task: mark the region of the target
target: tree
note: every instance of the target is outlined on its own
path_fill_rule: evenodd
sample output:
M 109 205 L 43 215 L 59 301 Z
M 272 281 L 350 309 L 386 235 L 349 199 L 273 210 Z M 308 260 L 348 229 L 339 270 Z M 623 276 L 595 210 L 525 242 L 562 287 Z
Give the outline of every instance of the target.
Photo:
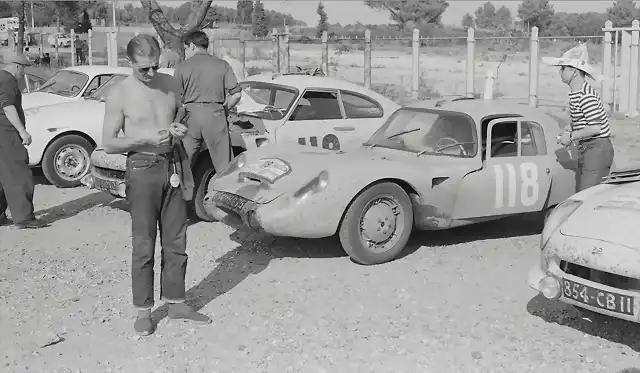
M 529 29 L 534 26 L 538 27 L 540 33 L 544 32 L 550 25 L 552 18 L 555 12 L 552 5 L 549 4 L 549 0 L 525 0 L 518 6 L 518 15 L 519 17 Z
M 494 19 L 496 15 L 496 10 L 494 5 L 490 2 L 486 2 L 481 6 L 478 7 L 475 12 L 475 21 L 478 28 L 489 29 L 494 28 Z
M 84 34 L 88 33 L 88 31 L 92 29 L 91 21 L 89 15 L 87 11 L 87 9 L 84 9 L 82 13 L 82 17 L 81 21 L 74 31 L 78 34 Z
M 18 19 L 18 29 L 17 48 L 18 54 L 23 54 L 24 46 L 25 46 L 24 39 L 25 34 L 26 14 L 26 5 L 27 7 L 26 1 L 19 1 L 16 7 Z
M 14 16 L 15 12 L 14 6 L 8 1 L 1 1 L 0 4 L 0 18 L 3 18 L 10 17 Z
M 266 37 L 269 33 L 269 17 L 265 11 L 264 6 L 260 0 L 256 0 L 253 10 L 252 28 L 252 32 L 254 36 L 259 37 Z
M 461 24 L 463 29 L 467 30 L 468 28 L 473 27 L 474 23 L 474 18 L 468 13 L 467 13 L 463 16 Z
M 242 24 L 252 24 L 252 16 L 254 8 L 252 0 L 238 0 L 236 10 L 237 17 L 236 22 Z
M 164 13 L 162 9 L 158 4 L 156 0 L 142 0 L 141 2 L 143 7 L 147 13 L 150 21 L 152 25 L 165 45 L 178 52 L 178 54 L 184 59 L 184 48 L 181 39 L 186 33 L 193 31 L 202 29 L 205 18 L 213 0 L 201 1 L 203 0 L 194 0 L 189 3 L 190 8 L 190 12 L 184 25 L 178 29 L 171 25 Z
M 507 7 L 503 5 L 495 12 L 494 24 L 497 26 L 501 25 L 507 28 L 511 26 L 513 21 L 512 17 L 511 12 Z
M 390 14 L 390 19 L 396 24 L 399 29 L 412 29 L 419 25 L 425 25 L 432 24 L 441 25 L 441 19 L 442 15 L 449 5 L 447 1 L 443 0 L 424 0 L 402 1 L 388 1 L 366 0 L 365 4 L 374 9 L 388 11 Z
M 614 27 L 630 27 L 633 21 L 638 14 L 638 10 L 635 6 L 635 2 L 630 0 L 616 0 L 614 4 L 607 9 L 607 14 L 609 19 L 613 24 Z
M 325 12 L 323 4 L 321 0 L 318 4 L 316 13 L 319 15 L 319 19 L 316 30 L 316 37 L 322 37 L 323 32 L 326 31 L 328 32 L 328 17 L 326 12 Z

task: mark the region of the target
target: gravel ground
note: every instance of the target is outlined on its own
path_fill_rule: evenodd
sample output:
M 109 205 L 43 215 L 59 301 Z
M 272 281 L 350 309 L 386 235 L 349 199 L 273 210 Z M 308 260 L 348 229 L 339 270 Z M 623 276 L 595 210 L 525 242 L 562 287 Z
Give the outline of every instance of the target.
M 139 338 L 132 332 L 135 313 L 131 307 L 129 264 L 130 254 L 130 221 L 125 204 L 103 193 L 37 185 L 35 202 L 38 212 L 52 226 L 35 231 L 19 231 L 12 227 L 0 228 L 0 372 L 278 372 L 557 372 L 639 372 L 640 362 L 640 325 L 600 316 L 581 317 L 573 308 L 540 298 L 526 285 L 526 274 L 538 254 L 540 223 L 530 216 L 446 231 L 414 234 L 404 257 L 391 263 L 369 267 L 356 265 L 345 255 L 336 239 L 300 240 L 271 237 L 219 223 L 199 223 L 189 226 L 188 251 L 190 258 L 187 277 L 188 297 L 192 303 L 215 319 L 211 326 L 195 326 L 166 320 L 162 307 L 153 313 L 160 323 L 155 335 Z

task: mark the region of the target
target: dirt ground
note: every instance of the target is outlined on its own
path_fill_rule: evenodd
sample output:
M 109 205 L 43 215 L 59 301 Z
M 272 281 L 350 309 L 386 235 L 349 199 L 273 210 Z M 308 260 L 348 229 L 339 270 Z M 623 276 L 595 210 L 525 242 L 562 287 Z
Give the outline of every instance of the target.
M 153 312 L 160 324 L 154 336 L 138 338 L 133 332 L 135 313 L 131 306 L 130 279 L 130 219 L 124 201 L 81 188 L 63 189 L 41 184 L 36 186 L 35 209 L 52 226 L 35 231 L 19 231 L 12 227 L 0 227 L 0 371 L 10 373 L 35 372 L 278 372 L 557 372 L 640 372 L 640 325 L 591 314 L 579 314 L 574 308 L 539 297 L 526 285 L 526 274 L 539 253 L 540 220 L 527 216 L 446 231 L 414 233 L 402 258 L 387 264 L 367 267 L 353 264 L 341 249 L 337 239 L 303 240 L 276 238 L 217 222 L 192 224 L 188 231 L 189 260 L 187 283 L 189 302 L 214 318 L 210 326 L 197 326 L 166 320 L 163 307 Z M 637 158 L 631 134 L 637 132 L 634 120 L 614 123 L 619 165 Z

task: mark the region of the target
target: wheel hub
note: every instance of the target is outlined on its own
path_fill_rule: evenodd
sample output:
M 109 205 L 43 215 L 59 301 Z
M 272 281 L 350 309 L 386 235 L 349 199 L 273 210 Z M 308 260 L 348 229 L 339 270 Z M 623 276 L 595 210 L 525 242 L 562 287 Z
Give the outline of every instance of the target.
M 398 206 L 386 200 L 378 199 L 380 200 L 375 201 L 370 208 L 366 210 L 361 220 L 361 233 L 364 239 L 371 244 L 376 245 L 386 242 L 394 236 L 396 229 L 396 218 L 399 212 L 397 211 Z
M 73 145 L 60 149 L 55 159 L 56 171 L 61 178 L 68 180 L 74 180 L 83 176 L 88 169 L 88 154 L 84 148 L 76 145 Z

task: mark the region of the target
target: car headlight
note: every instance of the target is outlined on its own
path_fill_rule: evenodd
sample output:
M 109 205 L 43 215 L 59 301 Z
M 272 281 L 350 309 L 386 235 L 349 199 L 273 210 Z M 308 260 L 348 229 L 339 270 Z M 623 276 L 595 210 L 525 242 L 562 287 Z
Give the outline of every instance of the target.
M 328 184 L 329 180 L 329 176 L 327 171 L 323 170 L 315 177 L 308 182 L 302 187 L 297 191 L 293 195 L 294 200 L 299 203 L 305 199 L 309 196 L 320 192 L 326 188 Z
M 545 223 L 541 237 L 541 249 L 544 249 L 552 235 L 569 217 L 583 202 L 579 200 L 567 199 L 558 205 L 553 209 Z
M 244 153 L 241 153 L 232 160 L 224 169 L 219 172 L 215 173 L 217 177 L 222 177 L 228 175 L 241 168 L 245 165 L 246 161 L 246 157 Z

